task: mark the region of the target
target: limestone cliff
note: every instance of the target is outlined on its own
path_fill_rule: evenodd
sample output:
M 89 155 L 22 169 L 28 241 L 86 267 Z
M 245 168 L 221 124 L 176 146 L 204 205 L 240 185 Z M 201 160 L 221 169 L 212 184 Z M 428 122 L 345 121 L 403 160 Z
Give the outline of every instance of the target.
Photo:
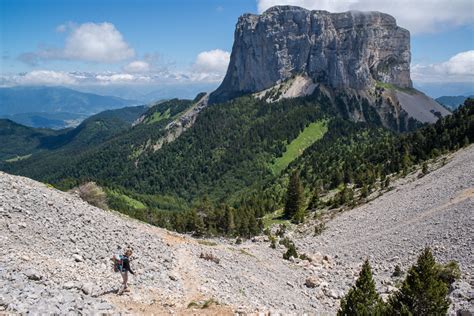
M 378 12 L 355 12 L 333 13 L 325 11 L 310 11 L 296 6 L 277 6 L 269 9 L 260 15 L 246 14 L 240 17 L 235 30 L 235 38 L 229 66 L 225 77 L 219 88 L 210 95 L 210 104 L 221 102 L 246 94 L 262 91 L 298 77 L 304 77 L 309 87 L 317 87 L 329 93 L 329 97 L 333 101 L 342 94 L 348 96 L 339 99 L 346 100 L 359 100 L 359 105 L 345 104 L 349 118 L 356 120 L 367 120 L 363 113 L 362 100 L 367 100 L 367 104 L 376 110 L 381 122 L 386 126 L 400 130 L 408 129 L 408 120 L 402 116 L 413 117 L 406 114 L 395 93 L 383 94 L 376 91 L 376 87 L 382 85 L 386 91 L 388 86 L 410 92 L 416 92 L 412 87 L 410 76 L 410 35 L 408 31 L 398 26 L 392 16 Z M 437 119 L 438 112 L 442 115 L 449 114 L 442 107 L 430 104 L 427 106 L 422 102 L 427 109 L 424 122 L 431 122 Z
M 269 9 L 261 15 L 246 14 L 240 17 L 236 27 L 234 44 L 229 67 L 223 83 L 211 96 L 212 101 L 222 101 L 243 94 L 250 93 L 266 89 L 297 74 L 305 73 L 316 82 L 334 88 L 343 88 L 364 89 L 378 81 L 392 84 L 405 88 L 412 87 L 410 76 L 410 35 L 408 31 L 397 26 L 394 18 L 389 15 L 377 12 L 356 12 L 330 13 L 326 11 L 312 11 L 292 6 L 278 6 Z

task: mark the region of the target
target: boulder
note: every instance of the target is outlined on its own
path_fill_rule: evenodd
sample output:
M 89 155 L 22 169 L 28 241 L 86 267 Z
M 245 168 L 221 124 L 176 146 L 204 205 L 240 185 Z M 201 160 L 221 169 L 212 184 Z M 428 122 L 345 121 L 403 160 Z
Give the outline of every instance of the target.
M 319 286 L 320 282 L 321 281 L 317 278 L 313 276 L 311 276 L 306 279 L 305 284 L 308 288 L 314 288 L 318 286 Z

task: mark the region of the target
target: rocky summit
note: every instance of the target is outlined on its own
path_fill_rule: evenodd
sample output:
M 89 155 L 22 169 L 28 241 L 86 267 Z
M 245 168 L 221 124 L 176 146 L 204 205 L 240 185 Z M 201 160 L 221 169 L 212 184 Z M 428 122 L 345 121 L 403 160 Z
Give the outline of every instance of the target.
M 201 240 L 170 232 L 132 219 L 114 212 L 93 207 L 75 196 L 29 179 L 0 172 L 0 297 L 0 312 L 47 314 L 143 313 L 154 314 L 200 314 L 231 315 L 235 313 L 279 312 L 285 314 L 334 314 L 339 306 L 339 300 L 355 281 L 363 260 L 368 257 L 371 262 L 378 291 L 387 294 L 396 290 L 400 280 L 391 274 L 397 264 L 404 270 L 414 263 L 419 251 L 429 245 L 440 262 L 456 260 L 461 268 L 461 279 L 454 283 L 450 292 L 450 314 L 472 312 L 473 243 L 474 173 L 473 165 L 474 147 L 470 146 L 454 154 L 430 163 L 428 174 L 420 178 L 419 171 L 392 182 L 393 189 L 369 203 L 335 216 L 320 235 L 314 235 L 313 221 L 288 231 L 287 236 L 294 240 L 300 253 L 305 253 L 311 260 L 283 260 L 285 246 L 277 244 L 273 250 L 266 236 L 258 236 L 240 244 L 224 239 Z M 118 246 L 134 248 L 134 255 L 131 264 L 137 275 L 130 275 L 131 291 L 120 295 L 115 294 L 121 283 L 120 275 L 113 272 L 110 257 L 114 255 Z
M 433 122 L 450 112 L 413 88 L 410 76 L 410 35 L 408 31 L 398 26 L 392 16 L 378 12 L 355 12 L 332 13 L 325 11 L 310 11 L 296 6 L 277 6 L 269 9 L 260 15 L 246 14 L 240 17 L 236 27 L 234 43 L 229 66 L 225 77 L 219 88 L 210 95 L 210 103 L 219 103 L 246 94 L 262 91 L 298 77 L 305 77 L 305 87 L 314 85 L 312 89 L 299 89 L 302 93 L 291 95 L 294 97 L 313 93 L 316 88 L 325 93 L 337 107 L 345 106 L 344 110 L 354 121 L 368 121 L 367 109 L 362 109 L 362 98 L 375 108 L 383 124 L 393 129 L 403 130 L 409 127 L 403 115 L 421 122 Z M 406 95 L 413 96 L 408 103 Z
M 310 11 L 299 7 L 287 6 L 271 7 L 261 15 L 246 14 L 240 17 L 236 27 L 234 44 L 229 67 L 223 83 L 212 95 L 213 100 L 221 100 L 266 89 L 297 74 L 306 74 L 316 82 L 335 88 L 350 88 L 360 90 L 367 88 L 377 81 L 393 84 L 405 88 L 412 88 L 410 76 L 410 35 L 408 31 L 398 26 L 392 16 L 378 12 L 358 12 L 330 13 L 326 11 Z

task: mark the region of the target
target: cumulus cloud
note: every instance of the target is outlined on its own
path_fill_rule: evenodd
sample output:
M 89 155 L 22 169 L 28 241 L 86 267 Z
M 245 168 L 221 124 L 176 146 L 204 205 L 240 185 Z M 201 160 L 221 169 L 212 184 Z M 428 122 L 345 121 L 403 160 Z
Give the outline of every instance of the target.
M 302 7 L 313 10 L 326 10 L 332 12 L 339 12 L 351 10 L 368 11 L 381 11 L 392 15 L 396 18 L 399 25 L 408 29 L 413 33 L 434 33 L 451 26 L 470 25 L 474 24 L 474 2 L 471 0 L 441 0 L 400 0 L 396 1 L 390 0 L 287 0 L 257 0 L 259 12 L 263 12 L 270 7 L 277 5 L 293 5 Z
M 37 70 L 25 73 L 13 75 L 10 74 L 0 75 L 0 86 L 31 85 L 85 85 L 89 86 L 98 85 L 127 85 L 170 84 L 219 83 L 223 78 L 226 72 L 230 57 L 230 53 L 217 49 L 202 52 L 197 55 L 194 63 L 187 68 L 179 70 L 174 68 L 171 64 L 162 66 L 158 65 L 159 56 L 156 54 L 147 54 L 143 56 L 142 60 L 135 60 L 125 65 L 121 72 L 106 71 L 102 72 L 64 72 L 48 70 Z M 25 56 L 29 58 L 32 56 Z
M 150 71 L 150 65 L 148 62 L 144 61 L 136 60 L 137 61 L 133 61 L 127 65 L 123 67 L 123 70 L 128 73 L 145 73 Z
M 66 72 L 62 72 L 47 70 L 36 70 L 27 73 L 15 76 L 12 78 L 17 84 L 22 85 L 72 85 L 77 83 L 76 79 L 70 74 Z
M 126 73 L 107 73 L 103 74 L 99 74 L 95 75 L 95 83 L 102 85 L 127 84 L 144 84 L 153 83 L 152 76 L 144 75 L 137 75 Z M 93 73 L 88 75 L 93 76 Z
M 214 74 L 225 74 L 229 63 L 230 57 L 230 53 L 219 49 L 214 50 L 206 51 L 199 53 L 197 57 L 193 67 L 196 72 Z
M 74 29 L 72 31 L 67 38 L 63 53 L 65 58 L 91 61 L 106 62 L 115 62 L 124 60 L 133 57 L 135 53 L 124 40 L 122 34 L 117 30 L 113 24 L 105 22 L 100 24 L 92 23 L 85 23 Z
M 423 65 L 419 64 L 412 66 L 412 79 L 419 82 L 471 82 L 474 86 L 474 50 L 459 53 L 452 57 L 447 61 L 435 64 Z
M 72 23 L 61 25 L 56 28 L 57 32 L 68 33 L 63 48 L 56 48 L 40 49 L 35 52 L 28 52 L 19 56 L 19 59 L 30 65 L 36 65 L 39 61 L 55 59 L 76 60 L 111 63 L 122 61 L 133 57 L 135 52 L 124 39 L 121 33 L 117 30 L 113 24 L 105 22 L 103 23 L 85 23 L 80 25 L 76 25 Z

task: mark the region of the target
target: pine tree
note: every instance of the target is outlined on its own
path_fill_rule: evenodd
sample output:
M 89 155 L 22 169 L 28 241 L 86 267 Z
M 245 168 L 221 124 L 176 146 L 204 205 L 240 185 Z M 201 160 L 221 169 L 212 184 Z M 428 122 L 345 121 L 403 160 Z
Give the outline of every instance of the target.
M 341 316 L 346 315 L 379 315 L 383 313 L 384 309 L 384 304 L 376 290 L 369 262 L 366 260 L 363 265 L 360 273 L 355 285 L 351 288 L 345 297 L 341 301 L 341 305 L 337 315 Z
M 292 219 L 295 214 L 302 208 L 303 204 L 303 188 L 297 171 L 294 171 L 291 176 L 288 186 L 286 198 L 284 214 L 287 219 Z
M 365 184 L 364 184 L 361 190 L 360 197 L 363 198 L 367 198 L 369 194 L 369 189 L 367 185 Z
M 206 233 L 206 227 L 202 216 L 198 214 L 197 215 L 195 218 L 195 220 L 194 224 L 195 230 L 194 235 L 198 237 L 204 236 Z
M 296 248 L 293 242 L 289 242 L 287 246 L 287 250 L 286 253 L 283 254 L 283 258 L 287 260 L 290 260 L 291 257 L 297 258 L 298 257 Z
M 412 161 L 407 149 L 405 148 L 402 158 L 402 165 L 403 173 L 405 176 L 408 172 L 408 168 L 411 166 L 412 162 Z
M 429 170 L 428 172 L 428 166 L 426 162 L 424 162 L 422 166 L 422 174 L 424 175 L 428 174 Z
M 258 222 L 257 221 L 254 214 L 252 212 L 249 217 L 249 232 L 250 236 L 253 236 L 258 234 L 259 232 Z
M 320 188 L 318 187 L 317 186 L 314 190 L 312 197 L 309 204 L 307 208 L 307 210 L 313 210 L 317 209 L 320 202 L 320 197 L 319 199 L 320 192 Z
M 292 218 L 292 222 L 296 224 L 299 224 L 304 222 L 306 213 L 304 209 L 302 208 L 300 208 L 294 215 Z
M 407 276 L 402 285 L 400 291 L 390 298 L 390 314 L 397 315 L 403 314 L 422 315 L 446 315 L 449 307 L 449 300 L 447 299 L 448 287 L 439 275 L 435 260 L 429 248 L 425 248 L 417 260 L 417 262 L 408 272 Z
M 234 210 L 230 207 L 227 206 L 225 209 L 225 213 L 226 229 L 226 234 L 231 236 L 234 235 L 236 227 L 234 217 Z

